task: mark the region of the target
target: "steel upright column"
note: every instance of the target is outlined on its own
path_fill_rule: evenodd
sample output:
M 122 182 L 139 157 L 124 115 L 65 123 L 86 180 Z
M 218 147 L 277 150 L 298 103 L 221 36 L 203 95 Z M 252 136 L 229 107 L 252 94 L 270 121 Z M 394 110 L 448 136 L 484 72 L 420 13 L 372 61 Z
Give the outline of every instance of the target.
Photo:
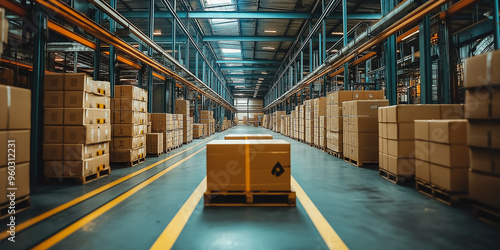
M 198 94 L 199 93 L 195 92 L 194 103 L 194 119 L 195 123 L 198 123 L 199 122 L 198 117 L 199 117 L 198 106 Z
M 347 20 L 347 0 L 343 0 L 342 3 L 343 23 L 343 45 L 346 46 L 347 46 L 348 42 L 348 36 L 347 31 L 348 33 Z M 347 61 L 344 65 L 344 90 L 349 90 L 349 70 Z
M 101 55 L 101 43 L 99 38 L 95 38 L 96 49 L 94 50 L 93 67 L 94 65 L 93 80 L 99 80 L 100 61 Z M 101 19 L 102 13 L 100 10 L 96 10 L 95 17 L 95 22 L 100 25 L 101 25 Z
M 35 26 L 33 31 L 34 35 L 34 46 L 33 51 L 34 55 L 33 66 L 33 75 L 31 87 L 32 94 L 31 103 L 32 110 L 31 115 L 31 133 L 30 156 L 30 179 L 32 184 L 36 183 L 43 178 L 43 167 L 41 154 L 42 148 L 42 132 L 41 128 L 43 112 L 42 105 L 42 93 L 44 80 L 45 66 L 45 53 L 47 25 L 47 18 L 40 5 L 36 5 L 36 10 L 34 18 L 35 20 Z
M 432 104 L 432 65 L 430 47 L 430 20 L 429 16 L 425 16 L 422 20 L 419 25 L 419 35 L 420 67 L 420 82 L 421 104 Z
M 389 100 L 390 105 L 397 105 L 397 61 L 396 48 L 397 44 L 395 34 L 387 39 L 385 47 L 385 73 L 386 91 L 386 95 Z M 384 15 L 391 11 L 395 7 L 394 0 L 383 0 L 382 13 Z
M 493 0 L 494 4 L 494 8 L 493 13 L 495 27 L 494 28 L 495 48 L 496 50 L 500 49 L 500 24 L 499 1 L 497 0 Z
M 147 91 L 148 89 L 148 112 L 152 114 L 153 100 L 153 70 L 151 66 L 148 66 Z M 154 29 L 155 21 L 154 23 L 155 10 L 155 6 L 154 1 L 156 0 L 150 0 L 149 9 L 148 31 L 149 38 L 154 41 Z M 148 47 L 148 56 L 151 57 L 153 56 L 153 49 L 152 47 Z
M 116 55 L 114 46 L 110 45 L 109 48 L 109 76 L 110 86 L 111 98 L 114 98 L 115 86 L 115 75 Z M 114 19 L 110 18 L 110 32 L 114 34 L 116 31 L 116 22 Z M 117 1 L 118 0 L 110 0 L 110 6 L 114 9 L 116 9 Z

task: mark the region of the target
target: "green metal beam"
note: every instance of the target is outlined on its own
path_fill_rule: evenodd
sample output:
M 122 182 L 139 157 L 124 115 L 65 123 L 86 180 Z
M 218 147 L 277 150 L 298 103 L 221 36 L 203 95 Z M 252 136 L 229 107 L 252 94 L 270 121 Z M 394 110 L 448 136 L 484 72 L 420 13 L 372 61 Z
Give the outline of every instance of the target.
M 291 42 L 295 41 L 296 37 L 284 36 L 206 36 L 202 39 L 207 42 L 233 41 L 246 42 Z M 336 42 L 340 40 L 341 36 L 333 36 L 327 38 L 326 42 Z M 313 41 L 317 42 L 319 38 L 314 38 Z
M 233 67 L 229 66 L 224 66 L 219 68 L 222 70 L 258 70 L 256 71 L 261 70 L 271 71 L 269 70 L 275 71 L 277 67 L 276 66 L 264 67 L 254 67 L 236 66 Z
M 220 63 L 218 64 L 225 63 L 230 63 L 237 64 L 235 63 L 250 64 L 279 64 L 280 62 L 281 61 L 263 60 L 216 60 L 216 63 Z
M 248 74 L 227 74 L 226 72 L 225 76 L 227 77 L 234 78 L 271 78 L 275 77 L 273 75 L 255 74 L 250 75 Z

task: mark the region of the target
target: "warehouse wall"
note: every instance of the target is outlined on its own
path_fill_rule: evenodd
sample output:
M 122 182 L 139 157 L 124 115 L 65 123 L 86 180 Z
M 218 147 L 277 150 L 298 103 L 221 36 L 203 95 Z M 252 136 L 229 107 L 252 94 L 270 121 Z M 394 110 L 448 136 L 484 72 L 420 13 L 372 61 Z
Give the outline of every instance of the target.
M 243 120 L 243 117 L 246 116 L 250 118 L 254 116 L 255 115 L 263 115 L 263 100 L 261 99 L 239 98 L 235 98 L 235 106 L 237 110 L 237 112 L 236 116 L 239 120 Z

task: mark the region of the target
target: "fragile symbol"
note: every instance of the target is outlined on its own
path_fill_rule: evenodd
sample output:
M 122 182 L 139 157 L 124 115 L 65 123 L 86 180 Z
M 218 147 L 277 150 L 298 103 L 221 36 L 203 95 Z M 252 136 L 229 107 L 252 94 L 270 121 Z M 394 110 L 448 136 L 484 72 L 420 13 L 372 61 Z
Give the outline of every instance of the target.
M 271 173 L 277 177 L 278 177 L 284 173 L 285 171 L 282 165 L 278 162 L 277 162 L 275 166 L 273 168 Z

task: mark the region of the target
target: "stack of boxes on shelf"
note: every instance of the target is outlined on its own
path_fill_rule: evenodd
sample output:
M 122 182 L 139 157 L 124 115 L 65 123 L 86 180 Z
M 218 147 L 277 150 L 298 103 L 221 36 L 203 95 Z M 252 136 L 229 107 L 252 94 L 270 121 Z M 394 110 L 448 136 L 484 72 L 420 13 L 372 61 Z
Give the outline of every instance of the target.
M 206 137 L 205 136 L 204 131 L 204 124 L 198 123 L 194 123 L 193 126 L 193 138 L 197 139 Z
M 359 166 L 366 166 L 365 163 L 378 163 L 378 148 L 379 144 L 378 139 L 378 108 L 380 107 L 389 106 L 389 100 L 354 100 L 344 102 L 342 107 L 343 119 L 343 151 L 344 157 Z
M 326 97 L 318 97 L 320 98 L 313 99 L 314 110 L 313 114 L 314 118 L 314 132 L 313 136 L 314 140 L 314 144 L 319 147 L 324 147 L 324 140 L 323 131 L 325 127 L 324 120 L 324 116 L 326 115 Z M 324 121 L 323 122 L 324 123 L 320 123 L 320 120 Z
M 192 132 L 193 127 L 192 124 L 192 119 L 190 116 L 190 106 L 189 101 L 185 100 L 176 100 L 175 108 L 175 112 L 176 114 L 180 114 L 184 117 L 182 117 L 183 121 L 183 137 L 182 141 L 186 144 L 192 141 L 193 137 Z
M 417 189 L 422 188 L 419 184 L 431 189 L 439 188 L 448 193 L 464 193 L 468 191 L 468 180 L 469 156 L 467 144 L 467 120 L 459 119 L 454 120 L 415 120 L 415 176 L 417 183 Z
M 119 163 L 127 163 L 132 166 L 137 163 L 144 161 L 146 157 L 146 135 L 148 131 L 147 125 L 148 121 L 147 109 L 148 95 L 146 90 L 130 85 L 115 86 L 115 97 L 112 101 L 113 119 L 113 139 L 111 143 L 111 161 Z
M 7 194 L 8 188 L 16 188 L 15 192 L 16 196 L 16 212 L 20 212 L 22 208 L 29 208 L 30 182 L 30 141 L 31 119 L 31 102 L 29 101 L 31 97 L 31 90 L 8 86 L 0 85 L 0 142 L 1 140 L 0 149 L 3 155 L 0 159 L 0 208 L 3 209 L 10 206 L 10 198 Z M 15 181 L 8 181 L 10 176 L 15 177 Z
M 499 50 L 467 59 L 465 63 L 465 75 L 464 86 L 466 89 L 465 112 L 469 123 L 468 136 L 468 142 L 470 153 L 469 197 L 480 205 L 476 208 L 479 216 L 482 216 L 486 209 L 486 214 L 492 214 L 488 211 L 494 211 L 498 214 L 500 210 L 500 199 L 498 199 L 498 190 L 500 190 L 500 133 L 500 89 L 498 86 L 500 83 L 500 52 Z
M 246 124 L 244 125 L 248 124 L 247 117 L 248 116 L 244 116 L 243 119 L 243 124 Z
M 173 144 L 174 148 L 176 148 L 182 146 L 183 142 L 183 138 L 184 120 L 184 115 L 180 114 L 173 114 L 173 123 L 174 127 L 173 138 Z
M 298 139 L 302 142 L 306 141 L 305 140 L 305 105 L 300 105 L 297 107 L 298 115 L 298 130 L 297 128 L 298 135 Z
M 111 123 L 112 115 L 110 109 L 110 82 L 94 81 L 84 73 L 77 73 L 65 74 L 64 73 L 45 74 L 44 83 L 44 128 L 43 149 L 44 171 L 45 176 L 49 178 L 76 178 L 81 183 L 110 173 L 110 157 Z
M 262 122 L 262 126 L 265 128 L 269 128 L 269 115 L 267 114 L 263 116 Z
M 224 117 L 223 120 L 221 128 L 221 131 L 224 131 L 232 127 L 231 121 L 226 119 L 228 118 L 226 117 Z
M 343 130 L 342 103 L 346 101 L 352 101 L 352 91 L 337 91 L 327 95 L 327 133 L 327 148 L 341 155 L 342 155 L 343 151 Z
M 293 139 L 297 139 L 297 135 L 298 133 L 296 132 L 297 126 L 297 115 L 298 113 L 296 109 L 293 109 L 290 116 L 290 137 Z
M 275 120 L 274 129 L 273 131 L 279 133 L 281 132 L 281 128 L 282 118 L 285 114 L 286 116 L 286 111 L 275 111 L 274 116 L 275 114 Z
M 163 133 L 163 142 L 164 152 L 167 152 L 174 148 L 173 140 L 175 132 L 174 129 L 174 115 L 166 113 L 151 113 L 151 131 L 154 133 Z
M 393 175 L 402 180 L 413 179 L 415 175 L 415 120 L 444 119 L 463 119 L 463 105 L 457 104 L 451 104 L 447 105 L 400 105 L 381 108 L 379 111 L 379 141 L 380 149 L 379 156 L 380 166 L 380 171 Z
M 209 136 L 215 133 L 215 120 L 213 117 L 213 111 L 202 110 L 200 113 L 201 118 L 199 122 L 205 124 L 206 128 L 206 136 Z M 245 125 L 246 123 L 246 118 L 245 120 Z
M 148 133 L 146 137 L 146 151 L 148 155 L 153 155 L 158 156 L 165 152 L 163 144 L 164 142 L 163 136 L 163 133 Z
M 305 101 L 305 140 L 304 138 L 305 143 L 309 144 L 313 144 L 314 140 L 314 101 L 312 100 L 309 100 Z

